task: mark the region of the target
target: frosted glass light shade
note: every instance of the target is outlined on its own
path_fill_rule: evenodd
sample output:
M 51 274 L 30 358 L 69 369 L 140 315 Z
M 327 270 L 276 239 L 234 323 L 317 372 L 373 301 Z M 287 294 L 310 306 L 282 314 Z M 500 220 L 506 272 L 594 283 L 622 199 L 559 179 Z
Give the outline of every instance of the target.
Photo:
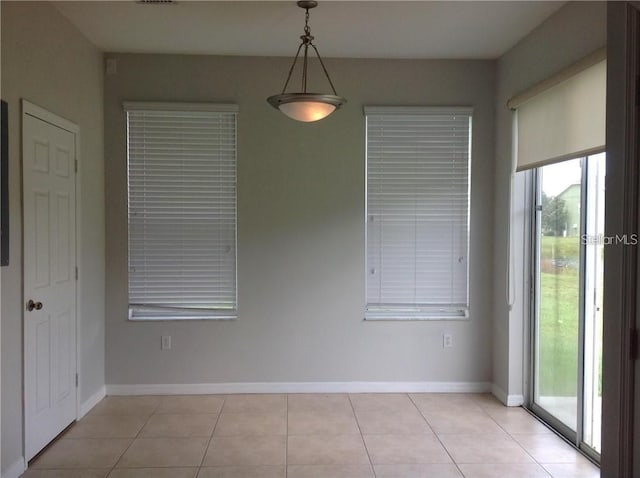
M 332 95 L 317 94 L 309 93 L 293 93 L 277 95 L 268 98 L 268 102 L 274 107 L 278 109 L 292 119 L 303 122 L 312 122 L 320 120 L 328 116 L 347 101 L 343 98 Z
M 280 111 L 281 111 L 289 117 L 295 120 L 305 122 L 312 122 L 320 120 L 331 114 L 336 108 L 334 105 L 312 101 L 299 101 L 301 102 L 284 103 L 279 106 Z

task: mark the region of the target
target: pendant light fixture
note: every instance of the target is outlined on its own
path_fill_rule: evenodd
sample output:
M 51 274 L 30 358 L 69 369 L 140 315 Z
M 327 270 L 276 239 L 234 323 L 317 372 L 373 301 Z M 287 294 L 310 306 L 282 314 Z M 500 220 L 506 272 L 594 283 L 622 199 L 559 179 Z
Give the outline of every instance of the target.
M 311 122 L 320 120 L 328 116 L 346 102 L 345 98 L 338 96 L 317 48 L 313 43 L 314 37 L 310 34 L 309 19 L 309 9 L 317 7 L 317 1 L 311 0 L 302 0 L 297 2 L 298 7 L 306 9 L 304 34 L 300 37 L 302 41 L 297 51 L 281 94 L 271 96 L 267 100 L 273 107 L 278 109 L 292 119 L 304 122 Z M 307 81 L 308 53 L 309 47 L 313 48 L 334 94 L 307 93 Z M 301 84 L 303 91 L 295 93 L 286 93 L 294 69 L 301 51 L 304 47 Z

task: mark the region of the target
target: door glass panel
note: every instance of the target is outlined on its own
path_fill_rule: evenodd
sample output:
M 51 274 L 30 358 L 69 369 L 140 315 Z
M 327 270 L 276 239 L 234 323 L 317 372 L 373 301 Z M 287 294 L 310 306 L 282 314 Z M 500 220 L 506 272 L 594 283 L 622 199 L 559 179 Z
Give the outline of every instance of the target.
M 605 244 L 604 231 L 605 166 L 605 153 L 588 157 L 586 232 L 583 241 L 585 249 L 585 317 L 584 372 L 584 432 L 583 441 L 589 446 L 599 453 L 601 449 L 602 360 L 602 318 L 604 249 Z
M 534 385 L 534 402 L 572 430 L 577 430 L 578 365 L 579 347 L 580 275 L 581 209 L 582 195 L 582 159 L 576 159 L 539 168 L 539 203 L 541 207 L 538 216 L 537 292 L 538 296 L 537 319 L 535 324 Z

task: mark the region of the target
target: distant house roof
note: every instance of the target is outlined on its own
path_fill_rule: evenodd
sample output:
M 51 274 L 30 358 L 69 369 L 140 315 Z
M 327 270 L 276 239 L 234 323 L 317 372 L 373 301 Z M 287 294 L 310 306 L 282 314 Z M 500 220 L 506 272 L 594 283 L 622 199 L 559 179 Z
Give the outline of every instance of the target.
M 577 187 L 581 187 L 580 181 L 576 183 L 570 185 L 555 197 L 559 198 L 563 198 L 561 197 L 565 195 L 571 190 L 573 190 Z

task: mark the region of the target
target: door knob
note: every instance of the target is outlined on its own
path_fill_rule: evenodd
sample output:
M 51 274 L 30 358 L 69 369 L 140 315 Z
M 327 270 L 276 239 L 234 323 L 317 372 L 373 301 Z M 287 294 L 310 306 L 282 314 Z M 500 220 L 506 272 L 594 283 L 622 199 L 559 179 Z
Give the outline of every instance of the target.
M 42 302 L 34 302 L 34 301 L 30 299 L 28 302 L 26 307 L 27 311 L 40 310 L 44 307 L 43 306 Z

